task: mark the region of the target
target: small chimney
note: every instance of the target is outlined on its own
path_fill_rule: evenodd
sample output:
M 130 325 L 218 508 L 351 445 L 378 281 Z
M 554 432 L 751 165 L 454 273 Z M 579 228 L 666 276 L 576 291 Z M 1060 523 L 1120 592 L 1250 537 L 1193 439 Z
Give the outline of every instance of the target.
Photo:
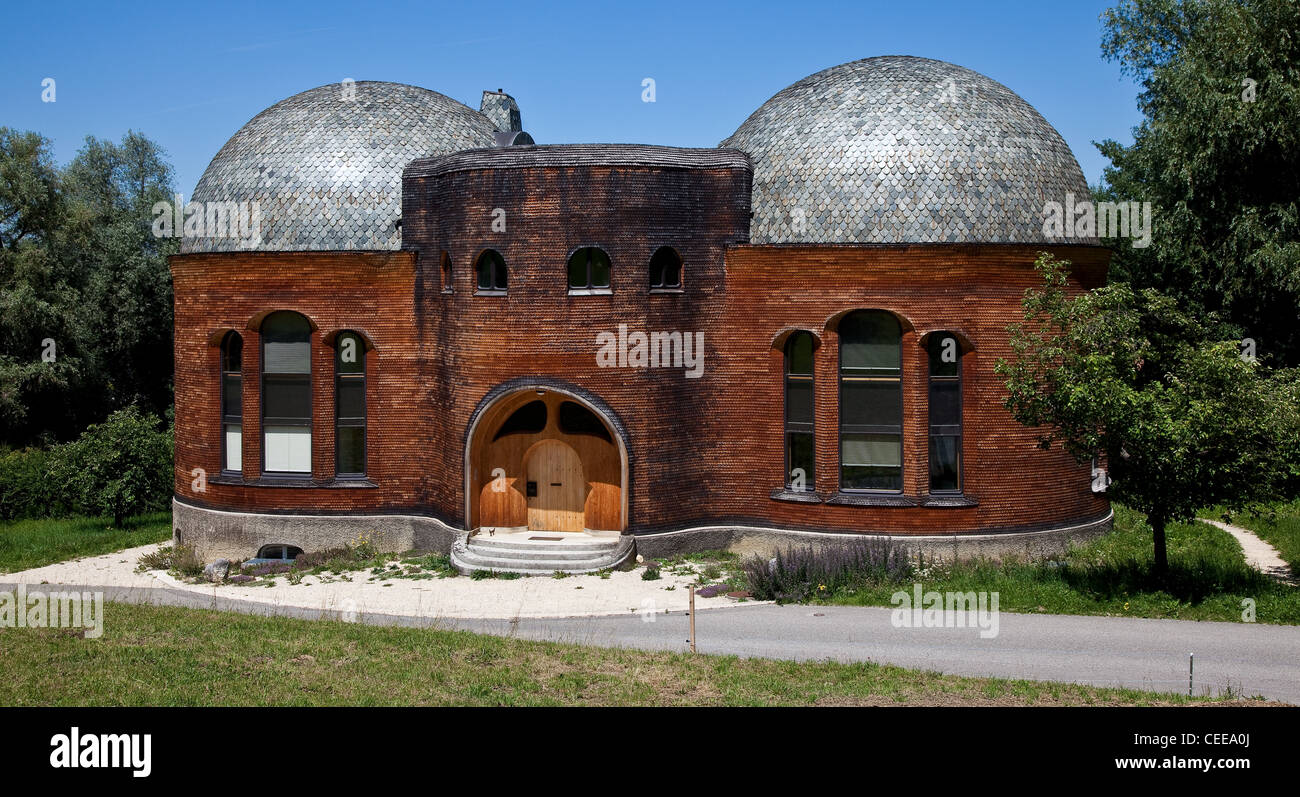
M 494 125 L 498 132 L 517 132 L 522 130 L 521 114 L 515 99 L 498 88 L 497 92 L 487 91 L 483 92 L 480 110 Z

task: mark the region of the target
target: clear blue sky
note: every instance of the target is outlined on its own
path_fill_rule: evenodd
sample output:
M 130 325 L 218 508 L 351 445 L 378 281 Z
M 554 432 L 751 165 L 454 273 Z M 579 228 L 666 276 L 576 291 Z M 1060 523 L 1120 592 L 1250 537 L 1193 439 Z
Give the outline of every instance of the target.
M 495 0 L 452 4 L 339 2 L 108 4 L 22 1 L 5 9 L 0 45 L 0 125 L 38 131 L 52 140 L 60 164 L 72 157 L 86 135 L 117 140 L 129 129 L 139 130 L 163 146 L 176 170 L 176 185 L 187 197 L 208 162 L 228 137 L 260 110 L 294 93 L 346 78 L 402 82 L 432 88 L 477 109 L 481 90 L 503 88 L 521 104 L 524 126 L 539 143 L 624 142 L 714 147 L 772 94 L 804 76 L 836 64 L 874 55 L 907 54 L 946 60 L 976 70 L 1004 83 L 1034 105 L 1066 138 L 1092 184 L 1106 163 L 1090 142 L 1113 138 L 1128 143 L 1138 118 L 1135 86 L 1100 56 L 1100 12 L 1114 2 L 1054 0 L 1043 2 L 774 2 L 518 3 Z M 57 80 L 57 102 L 41 102 L 41 81 L 48 76 Z M 640 101 L 644 77 L 657 80 L 657 102 Z

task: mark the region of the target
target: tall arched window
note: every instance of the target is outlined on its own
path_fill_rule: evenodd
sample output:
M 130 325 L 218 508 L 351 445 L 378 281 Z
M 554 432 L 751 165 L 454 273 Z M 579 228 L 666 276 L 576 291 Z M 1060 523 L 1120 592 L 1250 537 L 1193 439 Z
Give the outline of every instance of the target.
M 442 250 L 440 258 L 440 266 L 442 285 L 441 289 L 443 293 L 449 293 L 453 292 L 453 281 L 452 264 L 450 256 L 448 252 Z
M 336 431 L 336 475 L 343 477 L 363 477 L 366 472 L 366 425 L 367 415 L 366 398 L 365 345 L 363 340 L 357 333 L 343 332 L 338 335 L 335 349 Z
M 947 333 L 934 333 L 929 340 L 929 454 L 930 494 L 959 493 L 963 490 L 961 475 L 962 424 L 961 351 L 957 337 Z
M 840 439 L 841 489 L 855 491 L 879 491 L 902 492 L 902 425 L 901 328 L 894 315 L 881 311 L 858 311 L 847 316 L 839 323 L 840 353 Z
M 268 473 L 311 473 L 311 416 L 312 412 L 311 377 L 310 323 L 305 317 L 295 312 L 281 311 L 268 315 L 261 326 L 262 344 L 262 396 L 263 470 Z
M 682 284 L 682 262 L 680 256 L 672 247 L 664 246 L 655 251 L 650 261 L 649 268 L 649 280 L 651 289 L 673 289 L 680 288 Z
M 507 267 L 502 255 L 495 250 L 487 249 L 480 255 L 476 264 L 478 292 L 503 293 L 507 290 Z
M 791 490 L 814 490 L 814 463 L 815 457 L 813 359 L 813 336 L 807 332 L 795 332 L 787 341 L 785 347 L 785 452 L 786 484 Z
M 597 247 L 583 247 L 575 251 L 570 257 L 568 263 L 568 284 L 570 291 L 608 290 L 610 286 L 611 263 L 607 253 Z
M 224 336 L 221 346 L 221 404 L 223 448 L 222 467 L 224 471 L 239 472 L 242 467 L 242 338 L 238 333 L 231 331 Z

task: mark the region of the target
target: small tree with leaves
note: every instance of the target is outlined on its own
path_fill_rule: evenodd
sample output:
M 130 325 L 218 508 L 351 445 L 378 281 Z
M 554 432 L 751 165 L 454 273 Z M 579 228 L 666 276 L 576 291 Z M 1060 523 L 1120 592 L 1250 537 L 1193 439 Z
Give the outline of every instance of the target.
M 174 488 L 172 434 L 159 428 L 161 420 L 132 406 L 113 413 L 104 423 L 92 425 L 77 440 L 57 447 L 51 480 L 64 491 L 64 498 L 81 512 L 93 515 L 112 515 L 114 526 L 121 526 L 126 517 L 165 508 Z
M 1145 513 L 1154 533 L 1156 571 L 1163 574 L 1168 568 L 1165 534 L 1169 522 L 1192 520 L 1199 510 L 1219 504 L 1237 507 L 1294 495 L 1300 479 L 1300 377 L 1294 369 L 1273 370 L 1252 356 L 1244 355 L 1232 329 L 1212 318 L 1198 319 L 1185 314 L 1172 299 L 1151 289 L 1134 290 L 1122 282 L 1074 295 L 1067 287 L 1068 263 L 1041 252 L 1036 264 L 1045 284 L 1024 294 L 1024 321 L 1010 327 L 1013 360 L 999 360 L 996 369 L 1010 391 L 1004 405 L 1021 424 L 1042 429 L 1038 442 L 1044 449 L 1058 443 L 1081 463 L 1102 455 L 1112 476 L 1111 497 Z

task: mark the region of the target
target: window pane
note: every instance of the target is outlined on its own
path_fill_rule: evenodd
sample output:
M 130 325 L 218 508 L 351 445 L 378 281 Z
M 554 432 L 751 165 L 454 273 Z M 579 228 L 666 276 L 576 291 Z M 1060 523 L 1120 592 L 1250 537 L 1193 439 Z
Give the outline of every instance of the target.
M 277 472 L 294 472 L 311 473 L 311 435 L 310 430 L 300 427 L 269 426 L 265 428 L 264 441 L 265 470 Z
M 609 287 L 611 266 L 609 258 L 603 250 L 596 249 L 591 252 L 590 260 L 591 280 L 592 287 Z
M 901 365 L 900 339 L 901 331 L 897 321 L 892 315 L 882 312 L 852 313 L 843 319 L 839 326 L 841 341 L 841 366 L 844 370 L 892 374 L 900 373 Z
M 801 332 L 794 335 L 789 344 L 788 372 L 792 374 L 802 374 L 811 375 L 813 371 L 812 353 L 813 349 L 813 339 L 810 334 Z
M 337 417 L 342 418 L 365 418 L 365 379 L 352 377 L 338 379 L 337 400 Z
M 902 481 L 901 468 L 893 467 L 859 466 L 842 466 L 841 485 L 843 489 L 856 490 L 902 491 Z
M 242 471 L 242 425 L 226 425 L 224 430 L 225 444 L 225 458 L 224 469 L 232 471 Z
M 339 426 L 337 430 L 337 472 L 348 474 L 359 474 L 365 472 L 364 450 L 365 426 Z
M 223 379 L 222 412 L 225 417 L 242 417 L 242 380 L 240 376 L 225 375 Z
M 479 261 L 477 271 L 477 280 L 478 288 L 484 290 L 492 289 L 491 260 L 486 253 Z
M 897 467 L 901 466 L 901 436 L 890 434 L 847 434 L 842 436 L 841 445 L 841 463 L 846 466 L 876 466 Z
M 265 418 L 311 420 L 311 393 L 309 380 L 304 378 L 289 378 L 281 377 L 273 378 L 268 376 L 265 382 L 263 401 Z
M 242 338 L 236 333 L 232 332 L 227 334 L 224 345 L 222 370 L 228 372 L 240 372 L 242 364 Z
M 339 334 L 336 344 L 336 370 L 340 373 L 364 373 L 365 365 L 365 350 L 363 340 L 357 335 L 350 333 Z
M 790 380 L 787 384 L 786 421 L 813 423 L 813 385 L 811 380 L 803 381 Z
M 652 256 L 649 269 L 651 287 L 680 287 L 681 259 L 672 247 L 661 247 Z
M 568 279 L 570 288 L 579 289 L 588 287 L 587 262 L 586 249 L 579 249 L 570 258 L 568 264 Z
M 929 410 L 929 421 L 932 426 L 949 425 L 957 425 L 961 424 L 960 399 L 960 382 L 956 380 L 931 380 L 930 385 Z
M 930 376 L 959 376 L 960 349 L 956 338 L 950 335 L 936 334 L 930 338 L 929 353 Z
M 943 491 L 955 491 L 959 489 L 959 470 L 961 438 L 957 436 L 931 436 L 930 441 L 930 492 Z
M 865 425 L 899 427 L 901 423 L 901 384 L 895 380 L 886 381 L 842 381 L 841 402 L 841 426 Z
M 268 342 L 264 346 L 265 356 L 264 369 L 266 373 L 299 374 L 305 374 L 310 372 L 310 343 L 306 341 L 298 342 Z
M 804 489 L 811 492 L 814 488 L 814 435 L 810 433 L 788 433 L 787 438 L 787 466 L 790 472 L 786 474 L 787 486 L 793 486 L 794 480 L 793 470 L 798 469 L 804 470 Z

